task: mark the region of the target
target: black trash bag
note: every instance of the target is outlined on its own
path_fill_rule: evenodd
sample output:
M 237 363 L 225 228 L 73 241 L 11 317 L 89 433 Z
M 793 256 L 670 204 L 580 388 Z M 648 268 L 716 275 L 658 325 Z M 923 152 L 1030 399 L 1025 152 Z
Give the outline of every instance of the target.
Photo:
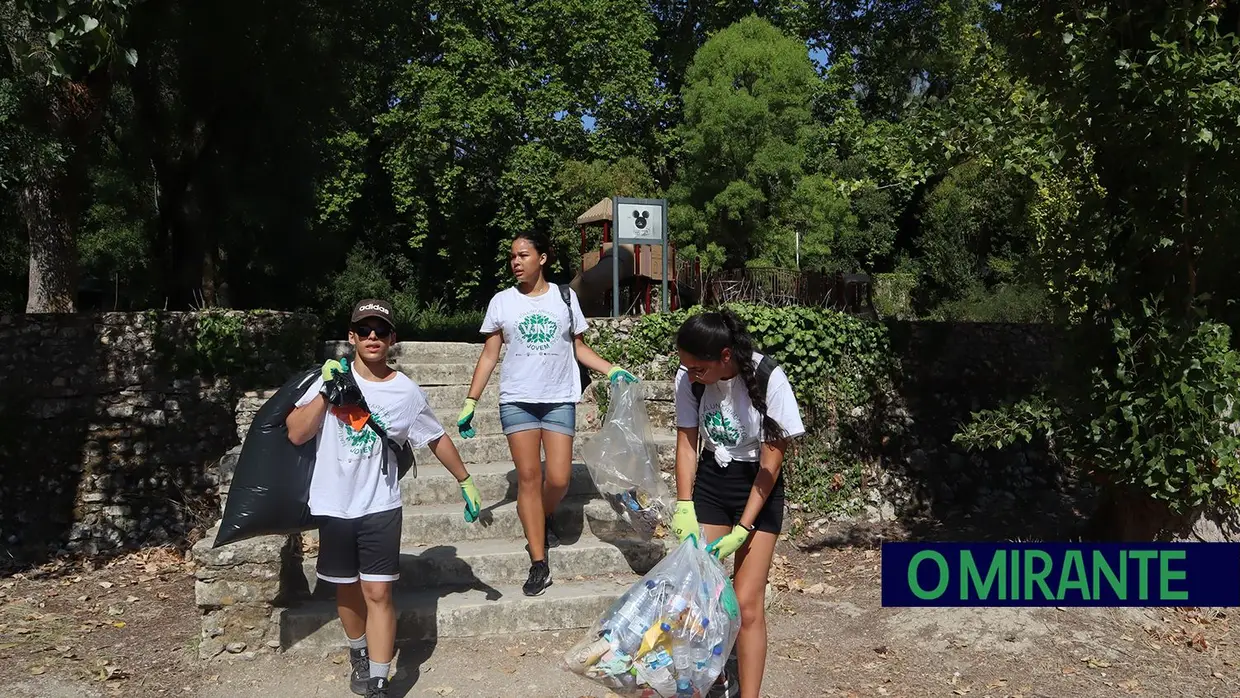
M 289 441 L 286 420 L 300 398 L 320 374 L 320 369 L 312 369 L 299 374 L 282 386 L 258 411 L 247 434 L 234 473 L 221 523 L 213 547 L 263 535 L 287 535 L 316 528 L 318 522 L 310 513 L 308 501 L 316 454 L 316 439 L 297 446 Z

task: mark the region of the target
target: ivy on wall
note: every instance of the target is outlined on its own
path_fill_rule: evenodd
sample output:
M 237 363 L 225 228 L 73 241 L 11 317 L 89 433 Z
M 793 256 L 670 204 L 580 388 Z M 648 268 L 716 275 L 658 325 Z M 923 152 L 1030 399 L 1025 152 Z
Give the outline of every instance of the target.
M 851 414 L 855 408 L 872 405 L 876 397 L 889 386 L 897 363 L 893 358 L 885 326 L 830 310 L 802 307 L 771 307 L 748 304 L 728 305 L 745 323 L 759 350 L 771 356 L 783 369 L 788 376 L 803 412 L 809 417 L 823 417 L 824 407 L 835 413 Z M 628 368 L 644 380 L 671 380 L 679 364 L 675 344 L 675 334 L 690 314 L 709 311 L 699 306 L 688 310 L 643 316 L 624 334 L 609 325 L 593 328 L 587 340 L 598 353 L 611 362 Z M 600 398 L 606 394 L 606 385 L 597 386 Z

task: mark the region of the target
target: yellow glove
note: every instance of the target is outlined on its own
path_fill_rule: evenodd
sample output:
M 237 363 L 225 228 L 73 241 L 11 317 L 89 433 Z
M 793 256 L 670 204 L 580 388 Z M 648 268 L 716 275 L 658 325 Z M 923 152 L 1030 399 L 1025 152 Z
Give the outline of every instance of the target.
M 700 528 L 697 520 L 693 502 L 688 500 L 678 500 L 674 512 L 671 523 L 671 528 L 677 537 L 679 542 L 683 542 L 691 536 L 696 539 L 700 532 Z
M 720 538 L 710 543 L 706 548 L 707 552 L 712 554 L 721 561 L 733 554 L 742 547 L 750 535 L 750 531 L 743 526 L 739 525 L 734 526 L 731 532 Z
M 325 383 L 334 381 L 336 374 L 347 373 L 349 369 L 347 363 L 347 359 L 334 359 L 326 361 L 323 365 L 321 372 L 322 378 Z
M 473 438 L 476 433 L 472 426 L 472 420 L 474 416 L 477 400 L 471 398 L 467 398 L 461 411 L 458 417 L 458 431 L 462 438 L 467 439 Z
M 464 518 L 467 522 L 471 523 L 477 520 L 480 510 L 480 495 L 478 489 L 472 480 L 472 476 L 468 476 L 465 480 L 460 482 L 462 496 L 465 502 Z

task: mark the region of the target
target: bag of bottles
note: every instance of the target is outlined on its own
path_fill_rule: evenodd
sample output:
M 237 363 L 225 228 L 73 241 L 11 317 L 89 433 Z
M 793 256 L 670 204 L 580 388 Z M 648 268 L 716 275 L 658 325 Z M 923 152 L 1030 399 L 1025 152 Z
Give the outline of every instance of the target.
M 741 623 L 735 591 L 722 564 L 690 538 L 674 549 L 636 584 L 626 591 L 563 658 L 569 671 L 593 680 L 624 698 L 688 698 L 705 696 L 723 670 L 739 632 Z
M 624 520 L 645 540 L 666 535 L 675 503 L 659 472 L 658 451 L 653 438 L 641 383 L 627 383 L 612 386 L 610 402 L 603 427 L 583 444 L 583 459 L 596 487 L 620 517 Z

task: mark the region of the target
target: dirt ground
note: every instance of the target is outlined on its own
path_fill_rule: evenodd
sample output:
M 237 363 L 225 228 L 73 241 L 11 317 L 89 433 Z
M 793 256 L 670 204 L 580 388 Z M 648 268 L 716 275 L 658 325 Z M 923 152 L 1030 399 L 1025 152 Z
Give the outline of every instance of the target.
M 784 542 L 772 575 L 772 598 L 768 614 L 770 654 L 762 693 L 773 698 L 891 696 L 910 697 L 1043 698 L 1125 696 L 1240 697 L 1240 660 L 1225 612 L 1188 609 L 908 609 L 880 607 L 880 553 L 876 546 L 793 545 Z M 193 657 L 199 624 L 193 601 L 193 572 L 171 551 L 162 549 L 139 552 L 100 566 L 57 564 L 0 579 L 0 696 L 7 698 L 144 698 L 158 696 L 344 698 L 350 696 L 344 650 L 328 654 L 261 654 L 248 661 L 235 657 L 203 663 Z M 441 639 L 433 645 L 401 648 L 393 696 L 604 698 L 609 692 L 560 668 L 560 654 L 578 639 L 578 631 L 465 641 Z

